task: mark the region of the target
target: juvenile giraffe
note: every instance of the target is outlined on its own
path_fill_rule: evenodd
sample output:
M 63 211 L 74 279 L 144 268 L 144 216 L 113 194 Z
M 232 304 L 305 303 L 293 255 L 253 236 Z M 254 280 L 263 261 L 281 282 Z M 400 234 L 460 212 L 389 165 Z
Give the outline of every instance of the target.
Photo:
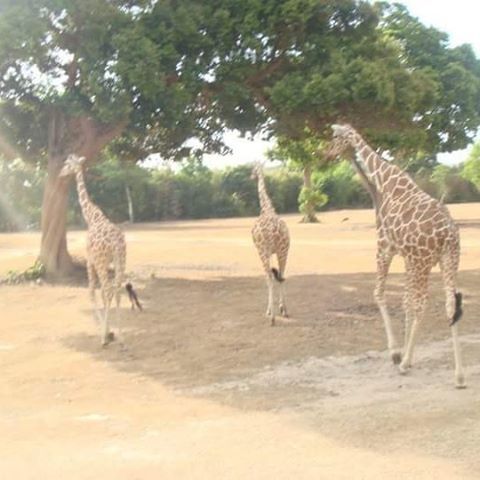
M 124 234 L 118 226 L 114 225 L 90 199 L 84 182 L 83 167 L 85 158 L 70 153 L 59 175 L 64 177 L 75 174 L 79 203 L 88 229 L 87 238 L 87 271 L 90 296 L 94 310 L 94 318 L 101 321 L 101 340 L 102 346 L 106 346 L 114 337 L 113 333 L 109 331 L 108 315 L 111 302 L 114 295 L 116 302 L 116 319 L 119 328 L 119 312 L 121 288 L 125 277 L 126 247 Z M 131 303 L 141 309 L 141 306 L 131 284 L 127 282 L 126 287 Z M 103 314 L 98 308 L 95 291 L 97 277 L 99 281 L 103 305 Z M 113 264 L 114 272 L 114 279 L 110 279 L 109 270 L 111 264 Z
M 410 177 L 397 166 L 382 159 L 350 125 L 333 125 L 333 139 L 326 156 L 334 159 L 349 147 L 353 147 L 356 155 L 352 160 L 353 165 L 371 196 L 375 207 L 377 236 L 377 280 L 374 295 L 384 322 L 390 355 L 394 363 L 399 365 L 400 373 L 406 373 L 412 364 L 413 350 L 418 327 L 424 316 L 427 300 L 429 275 L 433 266 L 439 263 L 442 274 L 446 296 L 446 311 L 452 334 L 455 363 L 456 388 L 466 388 L 456 322 L 460 319 L 462 312 L 462 295 L 456 289 L 460 250 L 459 234 L 458 229 L 445 206 L 421 190 Z M 405 321 L 405 335 L 403 360 L 393 332 L 385 298 L 385 284 L 392 258 L 397 253 L 404 258 L 407 280 L 404 299 Z
M 275 325 L 274 292 L 274 280 L 280 285 L 280 298 L 279 307 L 281 315 L 288 316 L 285 300 L 284 283 L 284 275 L 287 259 L 290 241 L 288 229 L 286 224 L 276 213 L 266 190 L 262 167 L 258 162 L 253 166 L 252 175 L 252 179 L 257 179 L 258 185 L 258 191 L 260 206 L 260 214 L 253 227 L 252 232 L 252 236 L 263 266 L 266 276 L 268 291 L 268 304 L 266 314 L 271 320 L 271 326 Z M 278 269 L 270 267 L 270 257 L 276 253 L 278 264 Z

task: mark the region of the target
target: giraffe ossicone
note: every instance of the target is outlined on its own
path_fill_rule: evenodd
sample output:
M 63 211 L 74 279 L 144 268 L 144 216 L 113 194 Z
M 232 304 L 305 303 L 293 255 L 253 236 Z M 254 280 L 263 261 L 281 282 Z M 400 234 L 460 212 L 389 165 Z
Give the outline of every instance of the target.
M 348 148 L 352 146 L 356 153 L 356 157 L 350 160 L 372 198 L 376 215 L 377 243 L 377 278 L 374 296 L 384 322 L 388 346 L 392 360 L 399 365 L 400 373 L 406 373 L 412 364 L 413 350 L 419 325 L 424 316 L 426 305 L 430 272 L 434 265 L 440 264 L 445 289 L 447 321 L 451 328 L 454 354 L 456 387 L 465 388 L 465 382 L 456 322 L 460 319 L 462 313 L 461 302 L 461 295 L 456 289 L 460 250 L 460 244 L 458 228 L 444 205 L 420 189 L 408 174 L 395 165 L 382 159 L 351 125 L 332 125 L 333 139 L 327 151 L 327 157 L 334 158 L 342 154 Z M 397 254 L 404 258 L 407 276 L 407 283 L 404 296 L 405 328 L 403 359 L 393 331 L 385 297 L 385 285 L 392 258 Z

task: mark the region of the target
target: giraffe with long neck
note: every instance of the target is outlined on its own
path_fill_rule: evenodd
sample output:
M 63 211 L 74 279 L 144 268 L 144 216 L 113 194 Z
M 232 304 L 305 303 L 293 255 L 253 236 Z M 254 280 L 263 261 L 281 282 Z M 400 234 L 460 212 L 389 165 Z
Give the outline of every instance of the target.
M 259 201 L 260 205 L 260 214 L 255 223 L 252 230 L 252 237 L 257 250 L 265 272 L 268 291 L 268 303 L 266 315 L 271 321 L 271 326 L 275 325 L 274 292 L 274 283 L 279 283 L 280 297 L 279 306 L 280 314 L 286 317 L 288 316 L 285 299 L 284 282 L 284 275 L 288 254 L 290 239 L 287 225 L 276 213 L 266 189 L 262 166 L 257 162 L 252 169 L 252 178 L 257 180 Z M 278 262 L 278 269 L 271 267 L 270 262 L 272 255 L 276 255 Z
M 70 154 L 66 160 L 59 176 L 75 175 L 78 197 L 84 219 L 87 225 L 87 268 L 89 291 L 94 310 L 94 318 L 101 322 L 101 342 L 105 347 L 114 337 L 109 328 L 108 314 L 113 297 L 115 296 L 117 323 L 119 329 L 119 314 L 121 288 L 125 278 L 126 248 L 125 236 L 121 229 L 112 223 L 104 214 L 99 207 L 92 202 L 87 191 L 84 179 L 83 166 L 85 158 Z M 135 305 L 141 310 L 141 306 L 131 284 L 127 282 L 126 287 L 133 309 Z M 102 312 L 98 307 L 95 290 L 98 278 L 103 305 Z M 114 269 L 114 279 L 110 278 L 109 269 L 112 264 Z
M 333 139 L 326 156 L 332 158 L 336 157 L 352 146 L 356 154 L 352 161 L 353 165 L 372 198 L 376 214 L 377 244 L 377 278 L 374 296 L 384 322 L 389 352 L 394 363 L 399 365 L 400 373 L 406 373 L 412 364 L 414 346 L 419 325 L 423 319 L 427 301 L 429 276 L 432 268 L 438 263 L 441 269 L 446 296 L 446 312 L 452 335 L 455 364 L 455 378 L 457 388 L 465 388 L 465 382 L 456 322 L 460 319 L 462 312 L 462 295 L 456 289 L 460 250 L 459 231 L 445 206 L 419 188 L 409 175 L 393 164 L 383 159 L 370 147 L 356 130 L 349 125 L 333 125 Z M 407 280 L 404 298 L 405 322 L 405 333 L 403 359 L 393 331 L 385 297 L 385 285 L 392 259 L 397 253 L 404 258 Z

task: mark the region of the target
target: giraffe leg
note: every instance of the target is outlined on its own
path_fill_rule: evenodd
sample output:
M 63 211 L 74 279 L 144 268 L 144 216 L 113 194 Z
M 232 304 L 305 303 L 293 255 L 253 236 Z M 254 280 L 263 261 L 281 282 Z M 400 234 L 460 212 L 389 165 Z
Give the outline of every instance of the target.
M 408 336 L 408 340 L 403 359 L 399 366 L 399 371 L 404 375 L 412 365 L 414 347 L 419 325 L 423 319 L 427 300 L 428 290 L 428 278 L 430 270 L 430 267 L 425 267 L 421 269 L 416 268 L 410 276 L 409 280 L 411 287 L 410 291 L 412 299 L 412 310 L 413 314 L 412 323 Z
M 125 270 L 126 248 L 124 243 L 122 243 L 116 252 L 114 260 L 115 273 L 114 282 L 115 308 L 115 312 L 117 329 L 118 339 L 122 345 L 121 336 L 121 313 L 120 309 L 121 297 L 122 285 L 124 281 L 125 274 Z
M 274 297 L 274 283 L 273 274 L 270 267 L 270 256 L 269 252 L 265 250 L 260 240 L 257 239 L 254 234 L 254 242 L 257 248 L 258 253 L 264 269 L 266 277 L 266 281 L 268 293 L 268 303 L 266 312 L 265 316 L 271 320 L 271 326 L 275 325 Z
M 109 313 L 113 296 L 113 291 L 110 285 L 105 292 L 104 308 L 104 312 L 102 328 L 102 346 L 106 346 L 115 339 L 114 333 L 110 330 L 109 323 Z
M 88 282 L 89 294 L 92 305 L 93 311 L 93 316 L 95 323 L 99 324 L 102 320 L 102 316 L 97 302 L 96 291 L 96 275 L 94 267 L 91 261 L 87 260 L 87 270 Z
M 455 318 L 455 314 L 461 315 L 461 299 L 458 307 L 456 304 L 456 274 L 458 267 L 458 262 L 455 256 L 447 254 L 441 258 L 440 263 L 444 283 L 446 298 L 446 306 L 447 318 L 451 327 L 455 364 L 455 378 L 456 388 L 466 388 L 465 377 L 462 362 L 461 350 L 458 335 L 458 325 Z
M 268 292 L 268 303 L 266 313 L 266 317 L 270 318 L 272 327 L 275 325 L 274 297 L 274 283 L 273 274 L 270 267 L 270 257 L 264 253 L 260 255 L 265 272 L 266 276 L 266 280 Z
M 406 289 L 403 304 L 405 314 L 404 323 L 404 344 L 403 351 L 405 351 L 407 347 L 410 329 L 412 324 L 413 314 L 413 309 L 411 301 L 411 297 Z
M 396 340 L 393 331 L 385 297 L 385 285 L 390 265 L 393 258 L 393 254 L 390 250 L 383 248 L 379 248 L 377 252 L 377 276 L 376 285 L 374 293 L 374 297 L 380 311 L 384 323 L 387 339 L 387 343 L 390 355 L 391 358 L 394 364 L 399 364 L 401 360 L 401 354 Z
M 414 316 L 413 301 L 414 292 L 413 288 L 414 284 L 414 272 L 408 260 L 405 260 L 405 265 L 407 281 L 405 288 L 403 306 L 405 314 L 404 325 L 404 341 L 403 352 L 405 352 L 407 348 L 410 332 Z
M 288 313 L 285 298 L 285 281 L 281 281 L 283 282 L 279 282 L 279 310 L 282 316 L 288 318 Z M 279 273 L 282 278 L 284 278 L 284 275 L 286 264 L 288 252 L 288 247 L 283 251 L 277 254 L 278 263 L 279 267 Z
M 117 329 L 117 333 L 119 341 L 121 342 L 122 335 L 121 330 L 121 314 L 120 310 L 121 296 L 121 288 L 116 286 L 115 287 L 115 312 Z
M 270 271 L 266 273 L 266 279 L 268 291 L 268 303 L 266 312 L 266 316 L 271 319 L 271 325 L 274 326 L 275 324 L 274 300 L 274 282 L 273 275 Z
M 463 368 L 461 354 L 461 350 L 458 337 L 458 325 L 454 323 L 451 327 L 452 338 L 454 351 L 455 365 L 455 386 L 459 389 L 463 389 L 467 386 L 465 381 L 465 377 Z
M 98 272 L 101 288 L 102 297 L 103 305 L 103 312 L 101 326 L 101 343 L 104 347 L 114 339 L 114 335 L 110 332 L 109 327 L 109 321 L 108 317 L 109 311 L 110 306 L 113 295 L 113 290 L 108 274 L 108 267 L 102 269 Z

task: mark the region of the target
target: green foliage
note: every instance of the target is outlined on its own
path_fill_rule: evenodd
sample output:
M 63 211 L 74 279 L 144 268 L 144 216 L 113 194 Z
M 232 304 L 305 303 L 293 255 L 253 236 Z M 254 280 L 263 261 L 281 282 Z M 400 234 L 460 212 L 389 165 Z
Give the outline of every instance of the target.
M 408 69 L 408 81 L 403 81 L 405 74 L 400 77 L 398 86 L 405 101 L 402 107 L 410 116 L 410 122 L 417 128 L 423 128 L 423 141 L 415 144 L 429 154 L 465 148 L 471 141 L 480 122 L 480 62 L 476 57 L 470 44 L 452 48 L 448 47 L 448 36 L 432 27 L 426 27 L 416 18 L 411 16 L 406 8 L 399 4 L 388 5 L 384 3 L 381 26 L 385 33 L 398 48 L 401 60 Z
M 325 205 L 328 201 L 328 196 L 321 192 L 318 185 L 312 185 L 312 171 L 324 168 L 327 160 L 322 155 L 322 150 L 325 145 L 320 136 L 313 133 L 309 128 L 305 128 L 303 132 L 302 137 L 293 139 L 287 136 L 282 136 L 278 138 L 276 144 L 267 154 L 269 158 L 281 161 L 293 169 L 302 172 L 304 181 L 298 200 L 299 206 L 299 210 L 304 216 L 304 222 L 316 222 L 315 211 Z
M 45 276 L 45 267 L 38 259 L 33 266 L 22 272 L 14 271 L 9 271 L 6 276 L 1 282 L 6 284 L 13 285 L 28 282 L 42 280 Z
M 474 184 L 476 188 L 480 191 L 480 142 L 477 142 L 473 147 L 466 161 L 463 165 L 461 173 L 462 177 Z
M 216 23 L 211 14 L 214 2 L 199 3 L 192 0 L 173 2 L 86 0 L 19 0 L 2 3 L 0 21 L 0 130 L 10 142 L 13 152 L 18 152 L 25 158 L 42 158 L 47 152 L 52 154 L 53 139 L 68 151 L 74 147 L 73 137 L 86 133 L 78 127 L 78 119 L 93 119 L 99 136 L 113 126 L 127 125 L 125 140 L 145 155 L 153 151 L 160 152 L 166 158 L 183 157 L 187 151 L 185 141 L 195 136 L 205 150 L 222 150 L 219 134 L 225 127 L 212 112 L 211 106 L 201 98 L 210 83 L 206 77 L 216 56 L 212 35 L 204 35 L 209 20 L 213 29 Z
M 214 217 L 218 218 L 257 215 L 259 210 L 256 181 L 251 179 L 251 166 L 245 165 L 230 167 L 220 171 L 211 171 L 194 158 L 182 162 L 179 170 L 175 172 L 169 168 L 149 169 L 119 162 L 112 157 L 90 169 L 86 176 L 87 186 L 92 200 L 100 206 L 109 218 L 116 222 L 128 221 L 128 212 L 125 185 L 129 184 L 132 198 L 136 221 L 149 221 L 204 218 Z M 280 212 L 296 212 L 301 182 L 300 177 L 283 169 L 266 176 L 266 183 L 276 209 Z M 69 219 L 72 224 L 84 224 L 76 193 L 72 193 L 70 200 L 70 207 Z
M 289 165 L 289 167 L 302 171 L 306 168 L 314 169 L 322 167 L 326 161 L 322 154 L 322 149 L 326 146 L 320 135 L 316 134 L 309 128 L 305 128 L 302 133 L 302 136 L 298 138 L 293 138 L 286 136 L 279 136 L 274 147 L 267 152 L 267 156 L 273 160 L 279 160 Z
M 304 186 L 301 190 L 298 198 L 299 204 L 299 211 L 305 216 L 311 215 L 314 211 L 319 209 L 325 205 L 328 201 L 328 196 L 324 193 L 313 188 L 309 188 Z
M 439 165 L 434 168 L 430 181 L 431 181 L 435 188 L 433 195 L 439 198 L 444 198 L 445 202 L 455 203 L 476 201 L 480 200 L 480 195 L 474 184 L 462 176 L 461 172 L 459 167 L 450 167 L 443 165 Z
M 268 172 L 266 178 L 266 183 L 269 194 L 273 204 L 277 212 L 288 213 L 293 213 L 298 211 L 298 200 L 302 185 L 302 178 L 300 175 L 285 168 L 280 168 Z M 255 206 L 257 206 L 257 202 L 256 200 Z
M 314 185 L 328 197 L 328 208 L 363 208 L 371 206 L 371 199 L 355 173 L 349 162 L 344 161 L 332 164 L 326 169 L 314 174 L 313 179 Z
M 195 137 L 204 151 L 223 151 L 222 134 L 226 128 L 238 128 L 241 132 L 263 131 L 292 139 L 301 138 L 306 127 L 326 140 L 329 125 L 340 118 L 358 126 L 381 147 L 395 150 L 424 151 L 428 154 L 466 147 L 480 121 L 480 63 L 468 45 L 450 48 L 446 34 L 422 24 L 401 5 L 360 0 L 279 0 L 249 1 L 183 0 L 172 2 L 85 0 L 20 0 L 2 3 L 0 19 L 0 127 L 15 149 L 30 157 L 40 158 L 49 148 L 47 131 L 56 113 L 66 118 L 91 117 L 102 126 L 117 125 L 122 119 L 128 126 L 122 140 L 144 153 L 159 152 L 166 158 L 184 158 L 189 149 L 185 141 Z
M 256 182 L 250 178 L 252 168 L 247 165 L 212 171 L 194 159 L 183 162 L 177 171 L 167 168 L 149 169 L 118 161 L 115 157 L 106 155 L 105 161 L 90 168 L 86 175 L 87 187 L 91 197 L 114 222 L 129 221 L 126 185 L 130 187 L 135 221 L 143 222 L 182 219 L 257 216 L 259 209 Z M 334 163 L 313 173 L 311 192 L 303 187 L 303 175 L 285 168 L 267 169 L 265 178 L 268 192 L 278 213 L 293 213 L 299 210 L 305 217 L 311 214 L 309 206 L 313 204 L 315 210 L 343 208 L 371 208 L 371 200 L 348 161 Z M 38 227 L 40 210 L 42 175 L 41 170 L 33 168 L 21 162 L 2 162 L 0 166 L 0 181 L 5 188 L 0 195 L 0 231 Z M 462 167 L 437 166 L 430 169 L 420 169 L 412 175 L 419 186 L 437 199 L 445 194 L 445 202 L 480 201 L 480 193 L 466 176 L 465 163 Z M 76 191 L 72 189 L 70 201 L 69 220 L 70 225 L 83 225 L 83 219 L 76 195 Z M 21 222 L 12 222 L 12 218 L 20 218 Z M 11 214 L 6 215 L 6 204 Z
M 302 137 L 306 127 L 324 139 L 329 137 L 328 125 L 339 119 L 359 127 L 377 145 L 392 151 L 433 153 L 467 146 L 474 129 L 480 124 L 480 63 L 468 46 L 449 48 L 446 35 L 423 25 L 400 5 L 375 4 L 359 1 L 336 2 L 332 1 L 274 0 L 262 2 L 248 2 L 234 10 L 225 5 L 229 34 L 222 37 L 222 47 L 227 50 L 234 38 L 236 51 L 220 62 L 215 72 L 218 83 L 228 80 L 229 93 L 236 84 L 244 102 L 247 97 L 251 103 L 258 102 L 272 120 L 268 129 L 278 136 L 296 140 Z M 215 98 L 221 103 L 224 99 L 221 90 Z M 232 21 L 233 10 L 237 23 Z M 249 91 L 246 98 L 245 86 Z M 229 97 L 229 104 L 235 104 Z
M 246 165 L 242 165 L 234 168 L 227 168 L 220 177 L 218 185 L 220 190 L 226 197 L 231 199 L 235 209 L 241 216 L 252 215 L 259 210 L 257 187 L 257 183 L 251 179 L 252 166 Z

